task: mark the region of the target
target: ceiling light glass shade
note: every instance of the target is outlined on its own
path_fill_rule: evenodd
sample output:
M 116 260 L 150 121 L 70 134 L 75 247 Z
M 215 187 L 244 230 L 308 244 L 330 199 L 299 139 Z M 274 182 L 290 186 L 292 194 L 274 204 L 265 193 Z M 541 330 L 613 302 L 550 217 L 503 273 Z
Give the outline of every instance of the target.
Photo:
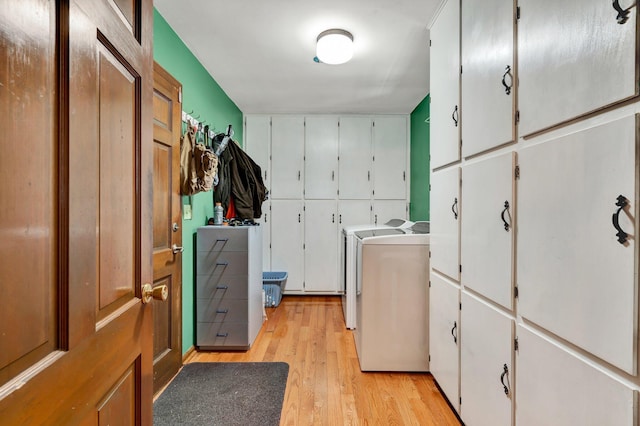
M 341 64 L 350 60 L 353 56 L 353 38 L 352 34 L 344 30 L 338 29 L 331 29 L 323 32 L 318 35 L 317 41 L 316 56 L 321 62 L 329 64 Z

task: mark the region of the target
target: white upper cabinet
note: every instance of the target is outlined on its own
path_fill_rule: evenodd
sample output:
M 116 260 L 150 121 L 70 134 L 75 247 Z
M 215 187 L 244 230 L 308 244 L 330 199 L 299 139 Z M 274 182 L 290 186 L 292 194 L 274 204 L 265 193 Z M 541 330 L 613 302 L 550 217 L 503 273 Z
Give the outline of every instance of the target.
M 567 425 L 601 426 L 605 425 L 630 426 L 634 424 L 634 391 L 553 343 L 518 325 L 517 331 L 518 343 L 517 359 L 516 426 Z
M 460 325 L 459 313 L 460 293 L 459 288 L 449 283 L 437 275 L 430 273 L 429 306 L 430 371 L 452 406 L 459 412 L 459 347 Z
M 459 248 L 460 212 L 461 203 L 460 196 L 460 167 L 454 167 L 431 173 L 431 181 L 430 204 L 431 208 L 430 227 L 432 252 L 431 257 L 431 267 L 459 282 L 460 274 Z
M 637 207 L 636 116 L 629 116 L 525 148 L 519 152 L 520 177 L 518 183 L 518 224 L 517 279 L 519 294 L 518 312 L 525 318 L 631 374 L 636 374 L 637 320 L 636 229 Z
M 627 22 L 619 24 L 611 1 L 593 0 L 558 1 L 554 0 L 519 0 L 520 14 L 518 25 L 518 68 L 519 84 L 518 97 L 520 116 L 519 133 L 525 135 L 544 129 L 637 95 L 636 22 L 637 7 L 630 8 Z M 620 7 L 626 9 L 632 4 L 632 0 L 619 0 Z
M 338 292 L 338 223 L 337 202 L 333 200 L 306 200 L 305 205 L 305 248 L 304 252 L 305 264 L 305 291 L 316 292 Z
M 407 185 L 408 173 L 407 169 L 408 125 L 408 117 L 403 115 L 383 116 L 375 117 L 373 124 L 373 177 L 374 181 L 373 196 L 377 199 L 392 199 L 405 200 L 407 196 Z
M 340 117 L 339 133 L 339 199 L 369 199 L 371 195 L 371 144 L 372 122 L 370 117 Z
M 461 104 L 463 120 L 462 127 L 462 155 L 466 157 L 512 141 L 514 140 L 515 95 L 514 36 L 514 0 L 463 0 L 461 12 L 461 61 L 462 65 L 461 84 L 462 100 Z
M 337 199 L 338 181 L 338 152 L 339 132 L 337 116 L 307 116 L 305 120 L 305 177 L 304 186 L 306 199 Z
M 513 184 L 515 154 L 509 153 L 486 159 L 463 167 L 462 178 L 462 193 L 464 197 L 464 209 L 461 227 L 461 259 L 462 267 L 461 280 L 465 286 L 478 292 L 509 310 L 513 309 L 512 267 L 513 263 L 514 219 Z
M 302 199 L 304 177 L 303 173 L 304 161 L 304 116 L 272 116 L 271 141 L 271 197 L 275 199 Z
M 271 140 L 271 118 L 267 115 L 249 115 L 245 117 L 244 144 L 244 148 L 249 155 L 261 168 L 263 181 L 268 190 L 270 187 L 270 170 Z
M 271 271 L 285 271 L 289 273 L 285 286 L 285 292 L 302 292 L 304 288 L 304 222 L 303 202 L 298 200 L 271 200 Z
M 430 29 L 430 65 L 430 86 L 431 90 L 430 97 L 431 101 L 430 120 L 431 164 L 432 169 L 460 160 L 460 108 L 459 104 L 460 86 L 460 0 L 448 0 Z
M 461 416 L 466 425 L 510 426 L 512 422 L 514 387 L 513 363 L 512 365 L 514 321 L 489 305 L 462 291 L 460 364 L 461 394 Z

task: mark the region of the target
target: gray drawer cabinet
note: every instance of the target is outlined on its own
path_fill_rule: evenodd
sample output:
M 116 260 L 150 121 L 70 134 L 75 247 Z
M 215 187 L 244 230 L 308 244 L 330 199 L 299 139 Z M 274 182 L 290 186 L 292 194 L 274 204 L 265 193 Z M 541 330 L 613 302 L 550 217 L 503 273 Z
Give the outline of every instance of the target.
M 255 339 L 262 325 L 262 230 L 260 226 L 231 227 L 227 226 L 204 226 L 197 229 L 196 257 L 196 345 L 199 349 L 212 350 L 220 349 L 229 350 L 236 350 L 248 349 Z

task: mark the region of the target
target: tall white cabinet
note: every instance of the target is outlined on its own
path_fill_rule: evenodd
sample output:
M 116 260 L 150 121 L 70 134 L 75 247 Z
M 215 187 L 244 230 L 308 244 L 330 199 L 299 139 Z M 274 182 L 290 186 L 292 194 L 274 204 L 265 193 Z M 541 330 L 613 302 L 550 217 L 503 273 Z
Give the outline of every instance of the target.
M 409 193 L 409 115 L 246 115 L 245 120 L 245 147 L 254 160 L 262 167 L 270 197 L 260 222 L 270 229 L 265 234 L 264 255 L 269 261 L 264 263 L 265 270 L 287 271 L 289 275 L 285 289 L 287 294 L 341 294 L 339 275 L 340 232 L 344 226 L 369 223 L 380 224 L 394 218 L 407 218 Z
M 602 2 L 597 0 L 554 2 L 550 0 L 447 0 L 431 27 L 431 86 L 433 90 L 431 124 L 431 245 L 430 350 L 432 374 L 466 425 L 638 425 L 640 414 L 638 396 L 640 392 L 638 318 L 639 307 L 637 231 L 640 184 L 640 102 L 638 98 L 638 47 L 637 8 L 629 1 Z M 454 60 L 438 50 L 446 38 L 460 42 L 450 49 L 459 52 L 460 112 L 460 157 L 442 155 L 451 148 L 451 136 L 441 132 L 452 120 L 443 113 L 452 103 L 437 92 L 447 85 Z

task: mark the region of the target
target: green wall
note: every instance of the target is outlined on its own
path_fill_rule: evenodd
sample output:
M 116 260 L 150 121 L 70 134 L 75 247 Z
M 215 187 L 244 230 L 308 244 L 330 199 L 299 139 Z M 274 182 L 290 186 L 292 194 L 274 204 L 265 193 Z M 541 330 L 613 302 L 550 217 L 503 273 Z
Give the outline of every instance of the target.
M 429 136 L 430 130 L 429 118 L 430 116 L 430 95 L 427 95 L 423 101 L 417 106 L 411 114 L 411 145 L 410 166 L 411 170 L 410 185 L 411 200 L 410 205 L 410 220 L 414 221 L 430 219 L 429 210 L 429 189 L 430 177 L 429 172 L 430 166 L 429 162 L 430 142 Z
M 242 113 L 236 105 L 225 93 L 197 59 L 180 39 L 162 16 L 154 8 L 154 60 L 181 82 L 183 89 L 183 110 L 187 112 L 193 111 L 193 116 L 199 116 L 218 132 L 225 131 L 228 124 L 232 124 L 234 131 L 234 140 L 242 142 Z M 204 225 L 209 217 L 213 217 L 213 203 L 212 192 L 198 193 L 192 197 L 182 197 L 183 204 L 192 204 L 192 220 L 182 220 L 183 256 L 182 276 L 183 296 L 183 332 L 182 353 L 188 350 L 195 344 L 194 293 L 194 236 L 198 227 Z

